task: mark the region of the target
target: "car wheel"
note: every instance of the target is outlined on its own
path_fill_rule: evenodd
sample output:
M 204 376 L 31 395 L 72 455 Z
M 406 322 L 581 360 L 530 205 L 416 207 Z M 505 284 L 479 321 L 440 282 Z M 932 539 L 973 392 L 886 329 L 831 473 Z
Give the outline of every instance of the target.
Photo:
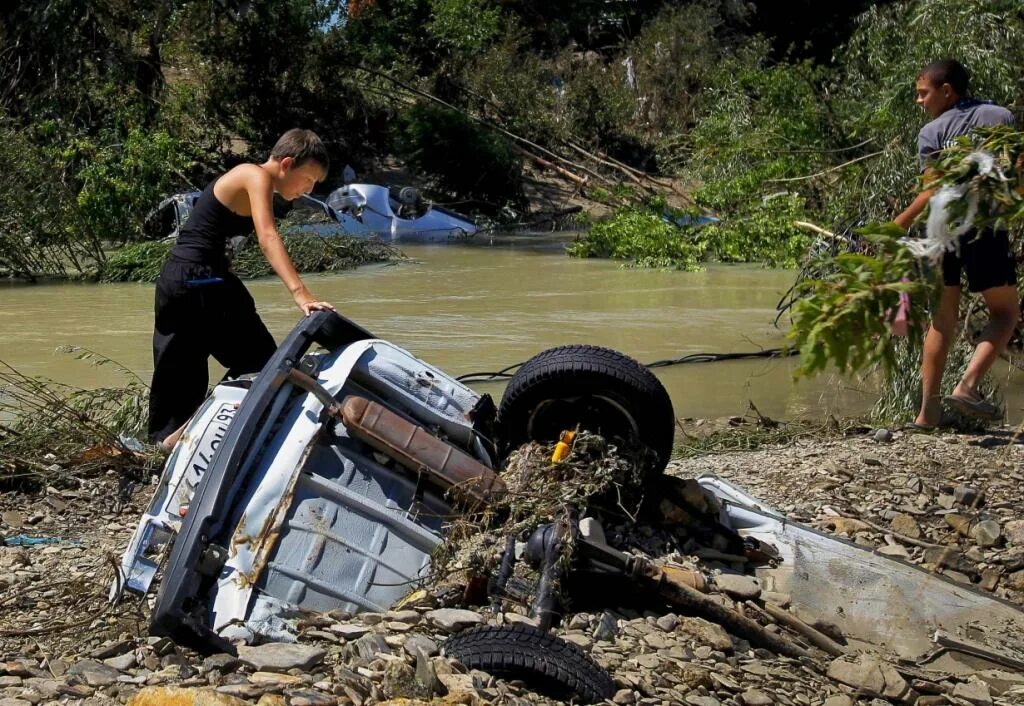
M 629 357 L 608 348 L 585 345 L 571 345 L 546 350 L 527 361 L 509 381 L 498 410 L 498 429 L 504 455 L 528 441 L 552 442 L 557 440 L 561 432 L 579 427 L 615 440 L 644 444 L 654 452 L 655 460 L 647 472 L 657 475 L 664 470 L 672 451 L 675 421 L 670 398 L 659 380 L 646 367 Z
M 463 631 L 448 639 L 443 645 L 445 654 L 456 659 L 468 668 L 481 670 L 501 678 L 522 680 L 529 688 L 551 697 L 564 699 L 574 695 L 585 703 L 596 703 L 614 696 L 615 686 L 609 674 L 577 646 L 560 639 L 534 626 L 523 624 L 516 624 L 509 626 L 480 626 Z

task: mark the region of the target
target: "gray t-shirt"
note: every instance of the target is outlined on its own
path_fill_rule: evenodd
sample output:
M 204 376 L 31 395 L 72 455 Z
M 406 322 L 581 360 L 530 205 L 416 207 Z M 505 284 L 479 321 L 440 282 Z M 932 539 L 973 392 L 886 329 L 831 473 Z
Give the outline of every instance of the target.
M 922 172 L 931 163 L 940 151 L 954 143 L 956 138 L 966 134 L 976 127 L 988 127 L 1000 125 L 1014 125 L 1014 118 L 1010 111 L 993 103 L 969 98 L 960 100 L 952 107 L 925 125 L 920 131 L 918 137 L 918 159 Z

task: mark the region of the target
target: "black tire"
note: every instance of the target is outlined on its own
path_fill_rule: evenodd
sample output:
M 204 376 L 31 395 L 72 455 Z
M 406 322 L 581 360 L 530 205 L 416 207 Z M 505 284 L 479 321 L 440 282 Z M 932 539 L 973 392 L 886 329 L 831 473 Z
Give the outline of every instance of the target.
M 571 345 L 549 349 L 531 358 L 510 379 L 499 406 L 498 427 L 503 453 L 508 453 L 527 441 L 554 442 L 562 430 L 580 427 L 609 438 L 643 443 L 655 453 L 656 461 L 648 471 L 649 475 L 661 474 L 668 462 L 672 451 L 675 421 L 670 397 L 658 379 L 647 368 L 628 356 L 607 348 L 585 345 Z
M 443 646 L 446 655 L 456 659 L 468 668 L 481 670 L 501 678 L 522 680 L 529 688 L 554 698 L 565 699 L 574 695 L 586 703 L 596 703 L 614 696 L 615 685 L 610 675 L 580 648 L 526 623 L 507 626 L 479 626 L 461 632 L 447 640 Z

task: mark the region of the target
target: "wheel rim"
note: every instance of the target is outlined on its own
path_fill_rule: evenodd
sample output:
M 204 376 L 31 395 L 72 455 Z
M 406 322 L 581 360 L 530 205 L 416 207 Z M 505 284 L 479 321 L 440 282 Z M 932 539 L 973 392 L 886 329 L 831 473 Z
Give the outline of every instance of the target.
M 579 427 L 595 433 L 599 433 L 607 438 L 618 437 L 628 441 L 640 439 L 639 426 L 631 413 L 618 401 L 610 397 L 598 395 L 590 395 L 544 400 L 531 411 L 526 424 L 527 439 L 542 441 L 555 441 L 561 432 Z

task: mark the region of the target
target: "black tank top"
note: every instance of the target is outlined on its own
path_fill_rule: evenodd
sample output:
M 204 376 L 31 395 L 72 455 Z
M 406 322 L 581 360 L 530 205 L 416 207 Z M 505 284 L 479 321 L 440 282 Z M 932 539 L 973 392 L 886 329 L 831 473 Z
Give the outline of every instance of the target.
M 216 179 L 204 189 L 197 200 L 187 221 L 180 231 L 171 255 L 185 262 L 206 264 L 216 269 L 227 268 L 226 248 L 228 239 L 240 235 L 247 235 L 255 230 L 251 216 L 242 216 L 235 213 L 217 199 L 213 191 Z

